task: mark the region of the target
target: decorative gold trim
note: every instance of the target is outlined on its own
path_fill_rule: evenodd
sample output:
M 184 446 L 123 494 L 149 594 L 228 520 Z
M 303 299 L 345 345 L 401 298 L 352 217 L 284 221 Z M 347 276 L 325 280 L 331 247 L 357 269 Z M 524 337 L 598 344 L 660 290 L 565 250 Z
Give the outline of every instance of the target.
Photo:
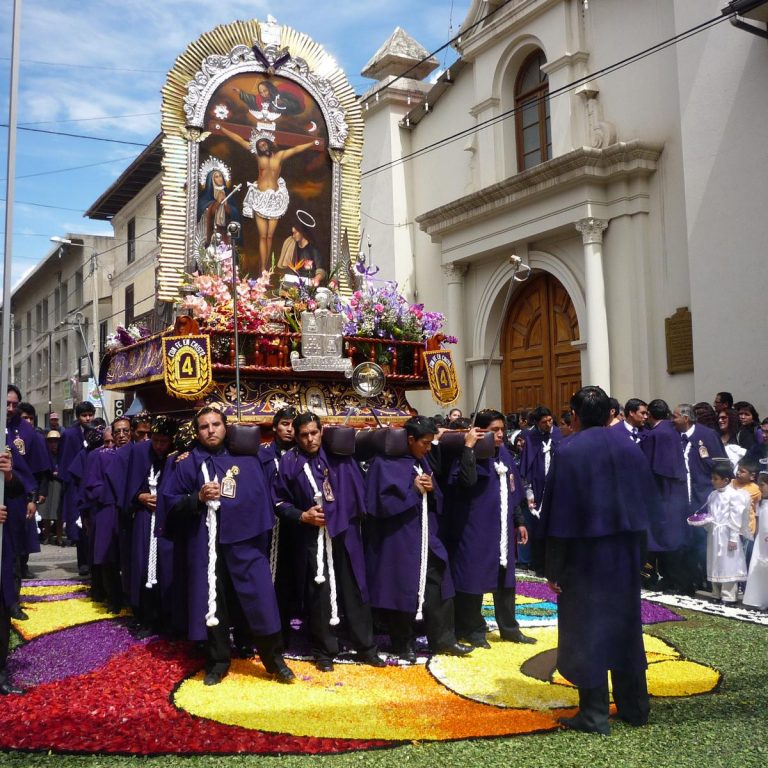
M 187 211 L 189 143 L 200 139 L 187 128 L 184 107 L 189 82 L 195 78 L 207 56 L 226 56 L 237 45 L 251 46 L 261 38 L 261 23 L 255 19 L 218 26 L 191 43 L 177 59 L 169 73 L 162 94 L 163 167 L 160 248 L 158 283 L 158 299 L 172 302 L 179 298 L 183 275 L 186 269 L 187 239 L 192 236 L 187 230 Z M 341 253 L 341 237 L 347 232 L 351 254 L 358 254 L 360 238 L 360 203 L 363 126 L 362 114 L 354 91 L 335 59 L 307 35 L 282 25 L 280 46 L 290 51 L 292 57 L 303 59 L 313 73 L 328 80 L 345 113 L 348 135 L 339 165 L 341 169 L 339 220 L 331 223 L 335 241 L 333 252 L 339 257 Z M 263 71 L 259 64 L 254 61 L 253 71 Z

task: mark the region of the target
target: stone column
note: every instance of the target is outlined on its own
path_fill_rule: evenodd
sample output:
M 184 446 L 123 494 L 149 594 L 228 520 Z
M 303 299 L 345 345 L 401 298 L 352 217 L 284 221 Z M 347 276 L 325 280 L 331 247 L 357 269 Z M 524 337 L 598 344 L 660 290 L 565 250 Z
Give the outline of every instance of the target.
M 610 362 L 607 311 L 606 305 L 602 253 L 603 232 L 608 227 L 608 220 L 589 217 L 576 222 L 575 227 L 582 235 L 584 251 L 587 319 L 587 356 L 588 368 L 584 376 L 584 384 L 600 386 L 610 394 Z
M 444 332 L 448 335 L 452 335 L 458 337 L 458 344 L 451 346 L 453 354 L 457 377 L 461 391 L 457 406 L 465 410 L 469 383 L 467 379 L 466 360 L 467 339 L 464 338 L 465 325 L 463 308 L 465 303 L 463 294 L 464 280 L 468 267 L 462 264 L 449 263 L 442 266 L 446 285 L 446 321 Z

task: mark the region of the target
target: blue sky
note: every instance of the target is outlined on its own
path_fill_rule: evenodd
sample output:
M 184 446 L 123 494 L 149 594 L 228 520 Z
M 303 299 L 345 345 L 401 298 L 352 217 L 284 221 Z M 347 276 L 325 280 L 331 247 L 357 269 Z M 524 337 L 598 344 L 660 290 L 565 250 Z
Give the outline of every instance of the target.
M 302 0 L 290 0 L 278 4 L 264 0 L 231 0 L 220 4 L 198 0 L 25 0 L 22 7 L 21 62 L 18 111 L 18 126 L 147 143 L 159 132 L 160 90 L 176 57 L 198 36 L 217 25 L 248 18 L 265 19 L 269 12 L 280 22 L 310 35 L 339 61 L 358 94 L 372 83 L 358 74 L 367 61 L 398 24 L 430 51 L 437 49 L 458 31 L 470 5 L 469 0 L 389 0 L 385 3 L 337 0 L 331 3 Z M 54 247 L 48 237 L 69 232 L 112 233 L 108 224 L 83 219 L 83 212 L 130 163 L 142 148 L 21 131 L 17 137 L 12 280 L 14 284 Z M 0 6 L 0 122 L 7 123 L 10 62 L 11 0 Z M 4 199 L 8 132 L 0 127 L 0 177 Z M 440 63 L 453 61 L 457 54 L 452 49 L 440 54 Z

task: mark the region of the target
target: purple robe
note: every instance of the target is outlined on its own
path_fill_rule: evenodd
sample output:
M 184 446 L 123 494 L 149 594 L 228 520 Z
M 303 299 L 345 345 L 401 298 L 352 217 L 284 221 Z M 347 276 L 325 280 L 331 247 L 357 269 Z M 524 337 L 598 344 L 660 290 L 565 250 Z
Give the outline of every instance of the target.
M 645 428 L 638 428 L 637 436 L 639 439 L 635 440 L 631 431 L 626 426 L 627 422 L 622 420 L 609 427 L 612 429 L 617 431 L 617 433 L 621 434 L 627 438 L 632 444 L 640 445 L 648 434 L 648 430 Z
M 118 507 L 107 476 L 117 472 L 118 463 L 117 450 L 102 447 L 91 451 L 87 456 L 82 498 L 90 513 L 91 525 L 91 536 L 90 541 L 94 565 L 120 565 Z
M 454 460 L 448 476 L 445 500 L 445 538 L 449 553 L 451 570 L 455 588 L 459 592 L 477 595 L 495 591 L 499 585 L 501 538 L 501 479 L 495 468 L 496 461 L 503 463 L 507 468 L 505 492 L 507 497 L 507 565 L 505 569 L 503 587 L 515 587 L 515 549 L 516 545 L 515 508 L 526 500 L 522 481 L 511 453 L 502 444 L 496 457 L 476 461 L 477 483 L 470 488 L 463 486 L 460 480 L 461 459 Z
M 6 493 L 5 504 L 8 511 L 7 523 L 3 526 L 2 547 L 2 565 L 0 569 L 0 590 L 2 602 L 7 608 L 18 602 L 19 595 L 16 590 L 15 571 L 15 559 L 19 553 L 16 547 L 16 541 L 24 536 L 24 526 L 22 522 L 26 516 L 27 495 L 34 493 L 37 487 L 37 482 L 17 448 L 11 443 L 7 443 L 11 453 L 13 472 L 13 478 L 21 484 L 21 490 L 17 493 Z
M 232 456 L 225 447 L 215 455 L 197 446 L 186 456 L 178 461 L 161 489 L 162 509 L 157 529 L 165 535 L 172 535 L 177 546 L 183 541 L 188 605 L 188 635 L 190 640 L 203 641 L 208 637 L 205 616 L 208 609 L 208 532 L 205 507 L 197 502 L 197 495 L 204 482 L 201 467 L 207 461 L 210 474 L 222 480 L 228 470 L 237 467 L 235 498 L 220 497 L 221 504 L 217 514 L 217 556 L 226 565 L 233 587 L 252 632 L 259 637 L 280 631 L 280 619 L 266 551 L 269 531 L 272 527 L 274 517 L 262 470 L 257 458 L 250 456 Z
M 299 522 L 300 514 L 315 505 L 314 492 L 304 470 L 305 465 L 309 465 L 317 487 L 322 492 L 326 478 L 332 490 L 333 500 L 324 497 L 322 504 L 328 532 L 332 539 L 342 539 L 363 601 L 368 603 L 368 594 L 364 550 L 361 529 L 361 521 L 365 511 L 363 476 L 354 458 L 329 454 L 321 447 L 316 455 L 309 457 L 297 448 L 287 451 L 281 458 L 279 471 L 274 481 L 272 491 L 275 510 L 280 518 L 298 525 L 305 555 L 295 566 L 298 570 L 297 577 L 303 585 L 309 568 L 314 578 L 317 547 L 318 526 Z
M 640 595 L 640 556 L 641 540 L 658 499 L 654 481 L 646 459 L 617 429 L 594 427 L 574 434 L 562 445 L 549 477 L 543 503 L 540 531 L 547 539 L 547 574 L 558 581 L 562 591 L 558 598 L 558 668 L 564 677 L 579 687 L 590 688 L 605 684 L 608 669 L 640 673 L 647 666 L 643 644 Z M 558 545 L 563 556 L 556 575 L 552 573 L 551 555 L 554 545 Z
M 408 456 L 393 458 L 377 456 L 369 468 L 365 482 L 368 519 L 366 523 L 366 562 L 371 606 L 413 613 L 417 612 L 422 532 L 422 496 L 414 488 L 417 464 L 426 474 L 431 471 L 427 461 Z M 455 592 L 448 564 L 448 554 L 438 535 L 438 515 L 442 513 L 443 496 L 435 482 L 434 491 L 429 495 L 428 518 L 428 549 L 446 565 L 441 591 L 444 600 L 454 596 Z
M 177 465 L 183 455 L 173 451 L 165 462 L 158 491 L 155 518 L 155 532 L 159 539 L 171 545 L 172 554 L 171 573 L 170 579 L 172 584 L 171 599 L 171 620 L 174 630 L 180 633 L 186 633 L 189 623 L 188 605 L 189 601 L 187 579 L 188 557 L 188 547 L 186 539 L 187 529 L 186 520 L 176 520 L 177 525 L 173 526 L 174 516 L 169 517 L 165 491 L 169 486 Z
M 63 431 L 59 449 L 59 476 L 63 483 L 63 490 L 61 508 L 61 514 L 65 527 L 67 537 L 72 541 L 79 541 L 81 529 L 75 523 L 80 514 L 78 506 L 80 498 L 80 483 L 84 475 L 84 459 L 86 451 L 84 432 L 80 424 L 76 423 Z
M 690 449 L 688 453 L 688 470 L 690 474 L 690 495 L 689 514 L 696 512 L 706 503 L 712 490 L 711 476 L 714 465 L 713 458 L 726 458 L 725 450 L 721 440 L 715 431 L 701 424 L 695 424 L 690 441 Z M 680 438 L 685 453 L 685 442 L 681 439 L 685 436 L 681 434 Z
M 33 492 L 37 492 L 44 475 L 50 474 L 51 466 L 50 458 L 45 440 L 31 424 L 17 414 L 7 421 L 7 442 L 13 443 L 18 452 L 17 463 L 23 461 L 35 480 Z M 24 556 L 40 551 L 39 532 L 35 518 L 27 519 L 25 506 L 23 515 L 19 516 L 20 505 L 16 504 L 9 510 L 9 517 L 14 533 L 14 545 L 17 556 Z
M 131 606 L 139 607 L 141 591 L 147 586 L 151 537 L 155 535 L 152 529 L 152 511 L 138 501 L 138 496 L 143 493 L 149 493 L 149 475 L 151 470 L 158 474 L 158 485 L 156 491 L 158 498 L 165 471 L 166 460 L 154 454 L 150 439 L 131 445 L 129 468 L 122 487 L 123 493 L 123 505 L 127 517 L 132 518 L 130 543 L 129 593 Z M 157 537 L 157 584 L 152 587 L 160 592 L 160 605 L 166 610 L 170 611 L 173 597 L 173 543 L 165 538 Z
M 540 505 L 543 495 L 545 484 L 545 461 L 543 446 L 545 442 L 543 434 L 535 428 L 530 430 L 524 430 L 522 434 L 525 440 L 520 459 L 520 473 L 532 489 L 536 505 Z M 550 451 L 550 472 L 557 448 L 562 439 L 562 434 L 558 427 L 553 426 L 550 435 L 552 443 Z
M 690 528 L 687 524 L 688 506 L 686 471 L 680 435 L 669 420 L 658 421 L 651 429 L 645 431 L 640 447 L 648 461 L 655 480 L 660 499 L 658 514 L 651 518 L 648 539 L 648 550 L 652 552 L 676 551 L 688 542 Z

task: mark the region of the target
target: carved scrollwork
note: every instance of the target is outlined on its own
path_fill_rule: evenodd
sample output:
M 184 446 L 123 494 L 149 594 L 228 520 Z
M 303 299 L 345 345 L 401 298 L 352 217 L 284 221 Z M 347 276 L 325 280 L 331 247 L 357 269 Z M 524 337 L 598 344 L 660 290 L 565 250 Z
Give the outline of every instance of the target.
M 304 59 L 290 56 L 286 50 L 274 45 L 256 49 L 260 55 L 255 54 L 254 49 L 239 43 L 226 55 L 215 54 L 207 56 L 201 64 L 201 68 L 187 84 L 187 92 L 183 100 L 185 117 L 189 126 L 202 126 L 208 101 L 218 86 L 226 79 L 241 72 L 273 72 L 279 70 L 280 74 L 299 83 L 315 98 L 326 119 L 330 146 L 342 149 L 349 135 L 345 112 L 330 80 L 313 73 Z

